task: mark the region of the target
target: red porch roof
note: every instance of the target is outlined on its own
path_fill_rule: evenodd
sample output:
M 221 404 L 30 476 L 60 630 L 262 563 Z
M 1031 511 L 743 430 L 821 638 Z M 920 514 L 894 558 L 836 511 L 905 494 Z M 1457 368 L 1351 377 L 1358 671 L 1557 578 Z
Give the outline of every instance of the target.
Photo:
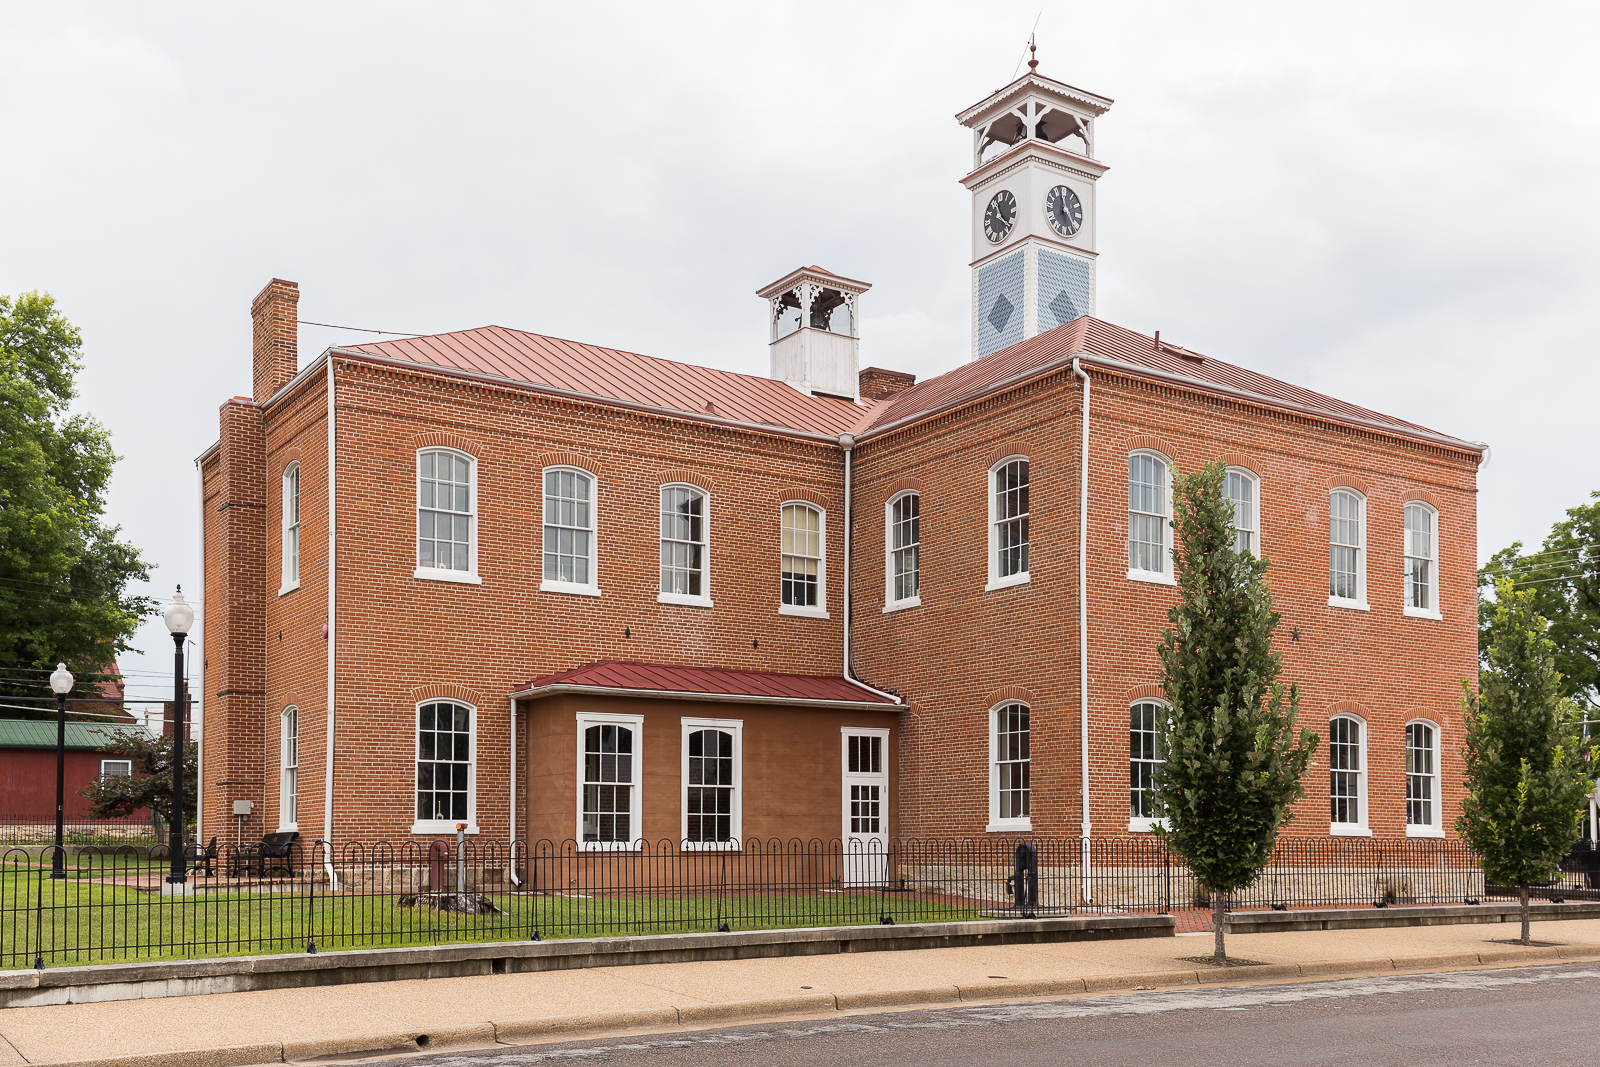
M 839 676 L 821 676 L 759 671 L 746 671 L 620 661 L 601 661 L 533 679 L 518 688 L 513 695 L 524 696 L 586 691 L 671 698 L 703 698 L 767 703 L 876 705 L 887 708 L 900 706 L 898 701 L 871 692 Z

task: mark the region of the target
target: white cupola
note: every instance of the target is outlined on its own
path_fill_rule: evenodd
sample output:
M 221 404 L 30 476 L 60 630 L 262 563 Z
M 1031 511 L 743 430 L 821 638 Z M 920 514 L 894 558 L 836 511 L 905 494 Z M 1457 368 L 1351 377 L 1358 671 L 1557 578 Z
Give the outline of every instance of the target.
M 871 284 L 841 277 L 814 265 L 798 269 L 758 291 L 757 295 L 769 301 L 770 351 L 770 376 L 803 392 L 859 401 L 859 298 Z

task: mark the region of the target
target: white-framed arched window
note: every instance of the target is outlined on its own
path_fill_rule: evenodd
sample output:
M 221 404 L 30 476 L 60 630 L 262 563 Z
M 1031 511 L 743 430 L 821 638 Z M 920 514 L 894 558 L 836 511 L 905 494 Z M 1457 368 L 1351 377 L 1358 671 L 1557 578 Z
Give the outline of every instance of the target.
M 1412 837 L 1443 837 L 1439 758 L 1439 726 L 1431 720 L 1417 719 L 1406 724 L 1406 833 Z
M 1404 534 L 1405 542 L 1404 563 L 1405 599 L 1404 614 L 1408 616 L 1441 619 L 1438 601 L 1438 513 L 1432 506 L 1421 501 L 1409 501 L 1404 506 Z
M 548 467 L 543 472 L 543 574 L 540 591 L 598 596 L 596 516 L 596 479 L 591 473 L 574 467 Z
M 297 830 L 298 762 L 299 743 L 298 730 L 298 707 L 290 705 L 280 715 L 280 768 L 279 831 Z
M 1171 556 L 1172 540 L 1170 524 L 1170 459 L 1147 449 L 1128 454 L 1128 579 L 1175 585 Z
M 279 594 L 282 595 L 300 586 L 300 461 L 293 461 L 284 468 L 281 481 L 281 577 Z
M 1342 713 L 1331 718 L 1329 724 L 1328 749 L 1330 784 L 1330 833 L 1336 835 L 1369 836 L 1367 809 L 1367 750 L 1366 722 L 1354 714 Z
M 1260 479 L 1254 472 L 1242 467 L 1231 466 L 1226 469 L 1224 481 L 1224 496 L 1231 504 L 1233 516 L 1232 523 L 1235 533 L 1235 549 L 1260 557 Z
M 1329 605 L 1367 610 L 1366 581 L 1366 501 L 1364 495 L 1348 486 L 1332 489 L 1329 496 Z
M 681 838 L 683 850 L 739 850 L 742 838 L 742 720 L 691 718 L 680 719 L 682 732 L 681 801 L 682 815 Z
M 642 847 L 641 796 L 643 738 L 643 715 L 577 712 L 576 717 L 577 753 L 577 839 L 582 850 L 624 850 Z
M 891 497 L 886 505 L 885 518 L 886 571 L 885 612 L 920 605 L 920 494 L 914 491 L 905 491 Z
M 989 709 L 990 759 L 990 816 L 987 828 L 989 832 L 1031 830 L 1031 711 L 1028 704 L 1018 701 L 1006 701 Z
M 1014 455 L 1004 458 L 990 468 L 987 476 L 988 516 L 988 579 L 985 591 L 1030 582 L 1030 462 L 1027 456 Z
M 415 797 L 416 820 L 411 833 L 454 833 L 458 824 L 466 824 L 468 833 L 477 833 L 476 810 L 475 754 L 477 709 L 463 700 L 431 699 L 416 704 Z
M 447 448 L 426 448 L 418 451 L 418 545 L 415 578 L 478 584 L 476 538 L 477 463 L 470 454 Z
M 709 590 L 708 553 L 709 497 L 704 490 L 690 484 L 668 484 L 660 488 L 660 585 L 657 602 L 700 607 L 713 607 Z
M 1155 797 L 1154 780 L 1156 768 L 1164 761 L 1163 735 L 1171 711 L 1164 700 L 1144 699 L 1130 704 L 1129 786 L 1130 804 L 1129 830 L 1133 832 L 1148 832 L 1166 823 Z
M 815 505 L 801 501 L 786 501 L 781 505 L 780 528 L 780 614 L 828 618 L 826 599 L 825 512 Z

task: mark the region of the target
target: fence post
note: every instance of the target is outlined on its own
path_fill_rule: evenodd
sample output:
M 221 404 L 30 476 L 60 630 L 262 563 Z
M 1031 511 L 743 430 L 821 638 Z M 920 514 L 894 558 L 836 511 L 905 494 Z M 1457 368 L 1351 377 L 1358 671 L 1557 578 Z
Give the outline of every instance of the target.
M 1163 861 L 1162 878 L 1160 897 L 1159 914 L 1169 914 L 1171 910 L 1171 853 L 1163 840 L 1161 844 Z

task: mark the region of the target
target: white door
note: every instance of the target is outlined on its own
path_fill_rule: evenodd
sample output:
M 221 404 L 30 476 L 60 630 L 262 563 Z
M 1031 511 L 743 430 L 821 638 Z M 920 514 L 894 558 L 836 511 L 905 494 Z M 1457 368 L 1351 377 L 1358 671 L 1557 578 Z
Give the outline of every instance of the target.
M 842 883 L 846 886 L 882 886 L 888 878 L 888 830 L 889 826 L 888 753 L 889 730 L 885 729 L 843 728 L 842 733 L 843 868 Z

